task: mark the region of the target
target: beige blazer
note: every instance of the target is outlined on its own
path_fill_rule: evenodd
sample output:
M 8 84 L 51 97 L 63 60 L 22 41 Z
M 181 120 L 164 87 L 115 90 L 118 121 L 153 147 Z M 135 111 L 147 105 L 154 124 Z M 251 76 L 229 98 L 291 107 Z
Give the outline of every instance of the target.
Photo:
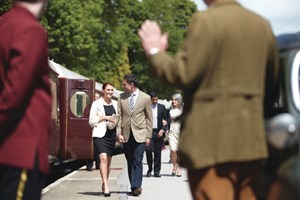
M 120 114 L 120 120 L 118 126 L 119 131 L 120 129 L 120 135 L 121 133 L 124 137 L 126 143 L 129 138 L 130 134 L 130 130 L 131 130 L 136 141 L 140 143 L 146 142 L 146 138 L 151 139 L 152 135 L 152 115 L 151 100 L 150 96 L 143 92 L 138 89 L 138 95 L 136 99 L 134 108 L 133 113 L 130 113 L 129 106 L 129 93 L 123 93 L 119 96 L 118 103 L 118 111 Z
M 185 107 L 182 117 L 182 129 L 179 145 L 179 152 L 181 165 L 187 168 L 196 169 L 227 162 L 248 161 L 267 158 L 268 154 L 265 136 L 264 119 L 264 100 L 269 99 L 268 105 L 272 105 L 276 93 L 278 70 L 278 56 L 275 39 L 269 24 L 265 19 L 245 9 L 233 0 L 218 0 L 205 11 L 196 13 L 192 18 L 187 30 L 187 36 L 182 47 L 173 58 L 165 52 L 161 52 L 150 57 L 152 69 L 156 76 L 183 90 Z
M 105 116 L 104 104 L 104 100 L 101 96 L 101 98 L 93 102 L 90 110 L 89 121 L 90 126 L 93 128 L 92 135 L 92 137 L 96 137 L 101 138 L 105 135 L 107 128 L 106 123 L 105 121 L 99 122 L 99 118 L 102 116 Z M 116 112 L 116 114 L 118 114 L 117 107 L 117 101 L 116 101 L 112 99 L 112 104 Z

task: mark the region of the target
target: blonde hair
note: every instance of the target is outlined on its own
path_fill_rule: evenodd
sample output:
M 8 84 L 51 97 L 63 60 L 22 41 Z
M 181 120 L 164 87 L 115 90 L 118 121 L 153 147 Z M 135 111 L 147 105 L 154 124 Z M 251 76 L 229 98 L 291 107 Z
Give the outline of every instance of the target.
M 176 93 L 172 95 L 172 99 L 176 99 L 177 100 L 179 104 L 179 108 L 182 109 L 183 107 L 183 99 L 181 94 L 177 93 Z

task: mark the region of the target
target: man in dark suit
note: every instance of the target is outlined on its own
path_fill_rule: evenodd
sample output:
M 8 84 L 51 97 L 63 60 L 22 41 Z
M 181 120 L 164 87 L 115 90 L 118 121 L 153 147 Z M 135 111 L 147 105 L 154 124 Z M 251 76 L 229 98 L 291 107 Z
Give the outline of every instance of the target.
M 124 143 L 124 150 L 125 156 L 127 160 L 128 174 L 131 187 L 131 194 L 135 196 L 139 196 L 142 192 L 142 177 L 143 167 L 142 163 L 145 146 L 149 145 L 152 134 L 152 116 L 151 101 L 150 96 L 138 89 L 138 80 L 136 75 L 132 74 L 126 74 L 123 79 L 122 85 L 125 92 L 121 94 L 118 100 L 118 113 L 120 113 L 120 121 L 118 125 L 118 140 L 120 143 Z
M 40 199 L 43 186 L 46 179 L 46 174 L 49 170 L 48 153 L 49 149 L 48 144 L 48 139 L 50 131 L 51 107 L 52 101 L 48 75 L 49 71 L 48 60 L 48 38 L 44 28 L 39 24 L 37 19 L 39 18 L 47 2 L 46 0 L 16 0 L 12 8 L 0 18 L 0 24 L 0 131 L 0 199 L 10 200 L 14 199 L 33 200 Z
M 152 137 L 150 143 L 151 144 L 146 147 L 146 155 L 148 167 L 148 171 L 146 175 L 148 177 L 152 176 L 151 175 L 153 162 L 153 157 L 152 153 L 154 152 L 154 177 L 161 177 L 160 173 L 161 165 L 161 153 L 165 135 L 165 133 L 167 130 L 167 125 L 163 125 L 163 120 L 167 120 L 167 114 L 166 109 L 164 105 L 158 103 L 158 96 L 156 92 L 151 92 L 150 95 L 152 103 L 153 123 L 153 128 Z

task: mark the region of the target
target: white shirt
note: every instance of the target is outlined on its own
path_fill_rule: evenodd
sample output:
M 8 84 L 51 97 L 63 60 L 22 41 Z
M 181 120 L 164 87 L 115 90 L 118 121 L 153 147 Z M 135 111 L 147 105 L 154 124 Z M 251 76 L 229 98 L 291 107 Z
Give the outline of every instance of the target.
M 157 129 L 158 128 L 157 119 L 158 108 L 157 104 L 153 105 L 152 103 L 152 108 L 153 122 L 153 129 Z

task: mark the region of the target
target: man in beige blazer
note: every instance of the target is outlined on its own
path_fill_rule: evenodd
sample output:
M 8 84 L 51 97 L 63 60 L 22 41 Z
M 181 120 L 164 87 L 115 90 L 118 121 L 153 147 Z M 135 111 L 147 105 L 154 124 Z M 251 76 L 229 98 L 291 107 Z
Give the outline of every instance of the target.
M 149 58 L 153 71 L 157 77 L 181 89 L 184 93 L 185 106 L 182 121 L 182 132 L 179 145 L 180 164 L 188 169 L 188 175 L 192 194 L 194 199 L 229 199 L 263 199 L 266 193 L 263 189 L 260 161 L 267 158 L 268 154 L 264 128 L 264 115 L 269 114 L 263 110 L 272 105 L 276 96 L 278 77 L 278 58 L 275 40 L 270 26 L 267 20 L 244 8 L 234 0 L 204 0 L 208 7 L 207 11 L 195 13 L 189 24 L 185 41 L 182 47 L 173 58 L 166 51 L 168 43 L 167 34 L 162 34 L 160 29 L 156 22 L 146 21 L 139 32 L 140 37 L 146 54 Z
M 138 89 L 138 79 L 136 75 L 132 74 L 124 75 L 122 85 L 125 92 L 121 94 L 118 100 L 118 113 L 120 113 L 120 120 L 118 126 L 118 133 L 121 133 L 118 136 L 118 141 L 124 144 L 124 151 L 127 162 L 129 180 L 131 185 L 131 190 L 130 194 L 134 196 L 138 196 L 141 194 L 142 190 L 143 167 L 142 163 L 145 147 L 145 145 L 148 145 L 152 136 L 152 113 L 151 100 L 150 96 Z

